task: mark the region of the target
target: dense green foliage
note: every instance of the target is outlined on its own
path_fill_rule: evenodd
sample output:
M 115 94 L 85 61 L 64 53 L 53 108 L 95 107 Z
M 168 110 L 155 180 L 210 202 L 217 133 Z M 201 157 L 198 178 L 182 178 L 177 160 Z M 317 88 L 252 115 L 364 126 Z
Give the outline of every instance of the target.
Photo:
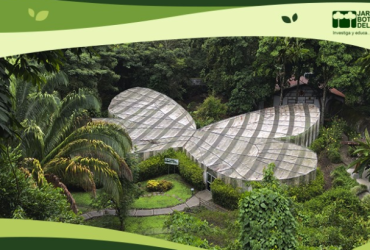
M 212 197 L 213 202 L 225 208 L 232 210 L 234 210 L 238 208 L 239 199 L 241 198 L 241 191 L 238 189 L 233 188 L 230 184 L 225 184 L 222 180 L 218 179 L 215 179 L 212 183 L 211 185 Z
M 280 184 L 274 175 L 274 164 L 269 164 L 264 170 L 263 181 L 256 183 L 251 183 L 252 190 L 244 193 L 239 205 L 239 220 L 241 231 L 239 241 L 243 249 L 296 249 L 297 245 L 296 233 L 297 223 L 292 213 L 292 201 L 286 195 L 286 187 Z
M 67 94 L 62 100 L 55 90 L 58 86 L 67 86 L 68 82 L 64 74 L 60 72 L 53 75 L 46 75 L 47 83 L 39 90 L 29 82 L 25 82 L 14 79 L 11 83 L 10 88 L 15 100 L 12 105 L 17 119 L 22 122 L 24 129 L 20 135 L 21 139 L 22 156 L 24 157 L 25 166 L 36 175 L 41 176 L 45 175 L 49 181 L 60 186 L 62 185 L 56 177 L 60 178 L 69 186 L 76 185 L 85 189 L 94 191 L 97 183 L 102 184 L 107 192 L 114 196 L 117 201 L 122 191 L 120 178 L 132 179 L 132 172 L 125 159 L 132 146 L 131 140 L 125 130 L 117 125 L 99 122 L 92 122 L 87 112 L 99 113 L 101 104 L 95 94 L 90 90 L 83 89 Z M 63 186 L 65 193 L 70 196 L 67 187 Z M 73 206 L 73 199 L 69 198 Z
M 201 70 L 201 74 L 211 92 L 222 96 L 229 101 L 229 111 L 234 114 L 248 112 L 258 107 L 259 102 L 264 100 L 265 98 L 273 93 L 273 77 L 269 76 L 261 76 L 253 75 L 256 69 L 253 64 L 256 59 L 260 39 L 256 37 L 231 37 L 227 38 L 211 38 L 205 39 L 202 45 L 202 50 L 205 55 L 204 60 L 204 66 Z
M 220 99 L 212 95 L 208 97 L 207 97 L 202 104 L 197 107 L 196 111 L 192 112 L 191 113 L 197 125 L 197 127 L 202 127 L 218 121 L 225 117 L 227 109 L 226 105 L 222 103 Z
M 174 153 L 174 157 L 172 158 L 176 158 L 179 159 L 179 173 L 187 183 L 188 183 L 193 187 L 198 190 L 202 190 L 205 189 L 205 185 L 203 179 L 203 171 L 197 164 L 187 157 L 185 153 L 178 151 Z
M 300 246 L 304 246 L 317 247 L 321 246 L 328 247 L 337 247 L 343 249 L 352 249 L 353 247 L 361 245 L 367 241 L 369 236 L 369 223 L 367 219 L 369 212 L 369 207 L 366 202 L 366 198 L 363 202 L 356 196 L 368 188 L 360 185 L 348 175 L 346 166 L 342 166 L 335 169 L 331 174 L 333 187 L 320 195 L 311 197 L 310 200 L 301 200 L 305 203 L 296 203 L 296 210 L 298 211 L 297 220 L 299 222 L 298 233 Z
M 342 139 L 342 135 L 346 127 L 346 122 L 339 118 L 335 118 L 327 127 L 323 127 L 320 131 L 319 137 L 311 144 L 311 149 L 317 153 L 320 153 L 320 157 L 326 156 L 331 162 L 336 163 L 340 163 L 341 161 L 340 152 L 339 147 L 340 149 L 340 142 Z
M 270 106 L 275 84 L 280 88 L 281 98 L 289 78 L 313 71 L 308 84 L 325 98 L 330 88 L 336 88 L 346 94 L 346 105 L 365 105 L 364 110 L 369 114 L 370 93 L 368 72 L 370 57 L 368 52 L 361 48 L 327 41 L 291 38 L 257 37 L 232 37 L 162 41 L 96 47 L 92 50 L 73 49 L 42 52 L 0 59 L 0 148 L 5 154 L 9 145 L 22 145 L 22 158 L 20 162 L 0 165 L 0 206 L 6 217 L 25 218 L 77 222 L 59 189 L 52 189 L 45 179 L 61 186 L 58 176 L 70 186 L 81 186 L 93 190 L 97 184 L 112 190 L 102 196 L 101 204 L 109 204 L 119 212 L 120 226 L 123 230 L 128 208 L 138 192 L 137 187 L 127 180 L 135 179 L 138 174 L 141 180 L 147 180 L 168 173 L 168 166 L 164 165 L 164 157 L 180 159 L 180 166 L 175 168 L 192 187 L 204 189 L 203 170 L 183 153 L 170 151 L 142 162 L 138 173 L 133 169 L 126 153 L 131 149 L 127 135 L 116 126 L 98 123 L 90 123 L 89 115 L 96 116 L 104 115 L 111 99 L 121 91 L 137 86 L 150 88 L 170 96 L 185 106 L 190 103 L 201 104 L 208 95 L 213 94 L 195 114 L 198 125 L 202 126 L 228 116 L 256 110 L 264 102 L 265 106 Z M 323 177 L 318 169 L 316 180 L 307 185 L 286 189 L 267 174 L 262 182 L 252 184 L 254 192 L 259 193 L 257 201 L 269 195 L 284 206 L 288 205 L 290 213 L 297 218 L 298 249 L 351 249 L 367 241 L 369 233 L 369 195 L 360 202 L 355 195 L 363 191 L 364 187 L 360 186 L 349 177 L 344 168 L 340 167 L 333 172 L 333 190 L 322 192 Z M 343 130 L 343 123 L 338 119 L 323 129 L 311 148 L 333 162 L 340 162 L 339 144 Z M 352 154 L 360 157 L 352 164 L 360 174 L 368 168 L 370 139 L 366 132 L 366 137 Z M 235 207 L 237 194 L 227 186 L 216 181 L 214 189 L 217 193 L 214 201 Z M 213 247 L 194 231 L 192 236 L 183 238 L 184 242 L 205 247 Z M 206 239 L 226 239 L 225 234 L 215 232 L 203 232 Z M 240 243 L 231 241 L 223 245 L 237 250 Z M 200 78 L 203 85 L 193 86 L 190 78 Z M 174 222 L 180 228 L 176 240 L 188 233 L 181 229 L 180 223 Z M 197 225 L 205 225 L 196 220 L 185 218 Z M 100 111 L 100 100 L 103 104 L 103 112 Z M 294 203 L 287 195 L 296 199 Z M 327 118 L 322 111 L 322 118 Z
M 333 177 L 333 179 L 332 184 L 334 188 L 339 187 L 343 188 L 348 190 L 354 187 L 359 185 L 357 181 L 351 178 L 349 173 L 347 171 L 347 167 L 343 166 L 340 166 L 331 172 L 331 177 Z
M 142 181 L 147 180 L 163 175 L 168 174 L 168 168 L 169 167 L 164 164 L 164 159 L 168 156 L 165 154 L 160 154 L 153 156 L 143 161 L 142 161 L 138 164 L 139 172 L 139 179 L 137 180 Z
M 343 249 L 351 249 L 364 243 L 368 240 L 369 234 L 368 210 L 360 200 L 350 190 L 341 188 L 335 188 L 327 191 L 321 195 L 310 200 L 302 205 L 299 213 L 297 219 L 300 223 L 299 232 L 301 244 L 311 246 L 337 246 Z
M 164 164 L 164 158 L 175 158 L 179 160 L 178 172 L 184 180 L 198 190 L 202 190 L 206 187 L 203 182 L 203 171 L 197 164 L 187 157 L 185 153 L 171 149 L 163 153 L 149 158 L 147 160 L 143 161 L 138 164 L 139 172 L 139 180 L 147 180 L 162 175 L 167 174 L 169 170 L 169 166 Z M 173 170 L 173 166 L 171 166 L 171 173 Z
M 44 181 L 42 185 L 38 185 L 33 178 L 30 172 L 23 168 L 18 168 L 17 164 L 20 157 L 21 156 L 17 150 L 13 151 L 8 151 L 8 153 L 1 153 L 0 164 L 0 218 L 10 218 L 27 219 L 44 220 L 60 222 L 75 223 L 81 223 L 83 219 L 79 216 L 74 214 L 70 207 L 66 197 L 63 195 L 63 191 Z
M 240 220 L 241 232 L 240 241 L 243 249 L 296 249 L 297 244 L 296 235 L 295 237 L 297 224 L 289 208 L 289 201 L 283 195 L 266 188 L 262 188 L 260 189 L 255 189 L 250 192 L 247 192 L 243 197 L 240 204 Z
M 170 237 L 167 239 L 173 242 L 189 245 L 201 248 L 209 249 L 210 245 L 206 239 L 202 239 L 197 235 L 202 235 L 211 231 L 213 229 L 208 225 L 207 221 L 202 221 L 195 217 L 190 215 L 183 212 L 174 211 L 174 212 L 169 219 L 165 221 L 164 226 L 166 228 L 171 232 Z
M 358 159 L 357 159 L 350 164 L 350 166 L 355 166 L 355 172 L 359 173 L 360 176 L 362 176 L 363 172 L 368 169 L 370 168 L 370 138 L 369 134 L 367 130 L 365 130 L 365 139 L 364 141 L 358 140 L 356 140 L 359 144 L 354 152 L 354 154 L 358 154 L 359 155 Z
M 295 201 L 300 202 L 304 202 L 310 200 L 310 199 L 322 194 L 324 191 L 324 176 L 322 171 L 318 168 L 316 171 L 316 179 L 307 184 L 305 184 L 297 186 L 292 186 L 288 188 L 288 192 L 289 196 L 293 198 Z

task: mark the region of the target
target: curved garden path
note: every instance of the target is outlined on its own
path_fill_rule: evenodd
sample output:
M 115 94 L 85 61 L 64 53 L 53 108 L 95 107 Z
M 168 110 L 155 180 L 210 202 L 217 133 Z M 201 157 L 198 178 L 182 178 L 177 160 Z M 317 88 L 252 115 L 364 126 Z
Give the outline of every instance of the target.
M 189 208 L 199 206 L 201 201 L 205 201 L 209 202 L 212 199 L 211 192 L 207 190 L 202 191 L 198 192 L 185 202 L 181 204 L 171 207 L 166 208 L 148 209 L 133 209 L 129 210 L 129 215 L 132 216 L 141 217 L 145 216 L 164 215 L 172 214 L 175 210 L 178 211 L 182 211 L 186 208 Z M 115 215 L 116 211 L 113 209 L 104 209 L 99 211 L 92 211 L 82 214 L 85 220 L 91 219 L 96 217 L 100 217 L 106 215 Z

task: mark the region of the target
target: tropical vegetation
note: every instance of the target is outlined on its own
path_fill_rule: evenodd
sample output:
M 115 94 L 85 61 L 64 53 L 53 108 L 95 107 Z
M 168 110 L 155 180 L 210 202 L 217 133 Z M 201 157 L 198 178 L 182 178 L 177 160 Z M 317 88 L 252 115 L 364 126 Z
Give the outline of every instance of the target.
M 160 223 L 166 229 L 157 230 L 162 238 L 206 248 L 240 249 L 245 248 L 349 249 L 369 241 L 369 195 L 359 199 L 367 189 L 351 179 L 345 167 L 337 166 L 344 160 L 340 154 L 342 135 L 347 133 L 348 127 L 352 127 L 352 134 L 363 134 L 363 138 L 354 141 L 358 144 L 350 153 L 357 158 L 351 165 L 360 175 L 370 167 L 369 134 L 360 122 L 370 115 L 369 52 L 354 46 L 332 42 L 298 38 L 256 37 L 232 37 L 177 40 L 102 46 L 91 48 L 60 50 L 27 54 L 0 59 L 0 217 L 48 220 L 75 223 L 81 223 L 74 200 L 69 190 L 82 190 L 94 192 L 98 187 L 101 192 L 93 205 L 98 209 L 109 207 L 115 209 L 117 215 L 111 222 L 118 222 L 113 228 L 143 233 L 135 227 L 141 223 L 137 218 L 128 218 L 128 210 L 142 193 L 137 182 L 154 179 L 171 171 L 178 172 L 188 184 L 198 190 L 204 189 L 203 171 L 183 153 L 170 150 L 141 162 L 132 152 L 133 145 L 126 131 L 117 125 L 97 121 L 90 118 L 107 116 L 107 109 L 112 98 L 120 92 L 132 87 L 147 87 L 168 95 L 190 111 L 199 128 L 222 119 L 272 105 L 273 95 L 279 95 L 281 104 L 284 91 L 288 86 L 287 80 L 306 75 L 309 79 L 308 83 L 323 99 L 320 136 L 311 147 L 319 156 L 320 169 L 315 180 L 303 186 L 287 187 L 278 183 L 268 171 L 264 183 L 251 183 L 253 190 L 243 194 L 218 180 L 213 183 L 214 201 L 236 211 L 225 213 L 196 209 L 183 213 L 176 213 L 167 219 L 161 217 Z M 345 94 L 345 104 L 326 105 L 327 97 L 334 87 Z M 181 159 L 179 168 L 170 169 L 164 163 L 164 157 Z M 269 217 L 254 211 L 269 211 Z M 298 102 L 299 82 L 294 102 Z M 345 110 L 356 115 L 346 117 Z M 343 117 L 339 119 L 333 118 L 334 114 Z M 338 167 L 333 172 L 328 166 Z

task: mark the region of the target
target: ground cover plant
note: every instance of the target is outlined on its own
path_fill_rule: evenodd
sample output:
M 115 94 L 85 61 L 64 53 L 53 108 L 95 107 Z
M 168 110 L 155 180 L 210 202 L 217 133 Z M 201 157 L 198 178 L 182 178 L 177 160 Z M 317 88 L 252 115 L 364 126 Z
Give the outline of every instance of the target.
M 162 239 L 165 239 L 168 233 L 168 230 L 163 229 L 164 223 L 167 220 L 168 216 L 164 215 L 159 216 L 137 217 L 128 217 L 126 220 L 126 226 L 125 231 L 128 232 L 133 233 L 150 236 Z M 120 224 L 118 217 L 106 215 L 108 216 L 104 216 L 88 220 L 83 223 L 86 225 L 117 230 L 119 230 Z
M 154 196 L 152 193 L 145 190 L 146 183 L 146 181 L 141 182 L 140 185 L 145 191 L 141 194 L 143 195 L 140 197 L 133 203 L 132 208 L 140 208 L 144 209 L 157 208 L 161 208 L 173 206 L 183 203 L 192 196 L 191 187 L 183 181 L 181 177 L 177 174 L 170 174 L 153 179 L 156 180 L 165 180 L 169 181 L 173 183 L 173 188 L 163 193 L 163 195 L 158 195 Z
M 100 189 L 98 189 L 97 188 L 95 198 L 92 192 L 79 191 L 75 191 L 71 192 L 72 195 L 76 203 L 77 207 L 80 212 L 85 213 L 94 210 L 93 206 L 92 208 L 92 203 L 96 197 L 97 197 L 104 191 Z
M 335 117 L 329 126 L 321 128 L 319 136 L 312 144 L 310 148 L 314 151 L 319 154 L 319 157 L 328 157 L 329 160 L 334 163 L 341 163 L 340 149 L 339 151 L 340 146 L 340 142 L 342 138 L 342 135 L 346 127 L 346 122 L 342 119 Z

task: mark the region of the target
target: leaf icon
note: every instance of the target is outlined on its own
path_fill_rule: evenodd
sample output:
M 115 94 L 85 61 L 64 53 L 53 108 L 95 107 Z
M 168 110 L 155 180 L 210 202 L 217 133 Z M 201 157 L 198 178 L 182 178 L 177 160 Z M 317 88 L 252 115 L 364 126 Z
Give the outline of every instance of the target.
M 293 22 L 296 22 L 298 18 L 298 17 L 297 13 L 295 13 L 292 18 Z
M 37 13 L 36 18 L 35 20 L 38 21 L 42 21 L 46 19 L 48 17 L 49 11 L 41 11 Z
M 33 18 L 35 15 L 35 13 L 33 9 L 29 8 L 28 11 L 29 15 Z
M 290 18 L 286 16 L 282 16 L 282 20 L 286 23 L 291 23 L 291 22 Z

